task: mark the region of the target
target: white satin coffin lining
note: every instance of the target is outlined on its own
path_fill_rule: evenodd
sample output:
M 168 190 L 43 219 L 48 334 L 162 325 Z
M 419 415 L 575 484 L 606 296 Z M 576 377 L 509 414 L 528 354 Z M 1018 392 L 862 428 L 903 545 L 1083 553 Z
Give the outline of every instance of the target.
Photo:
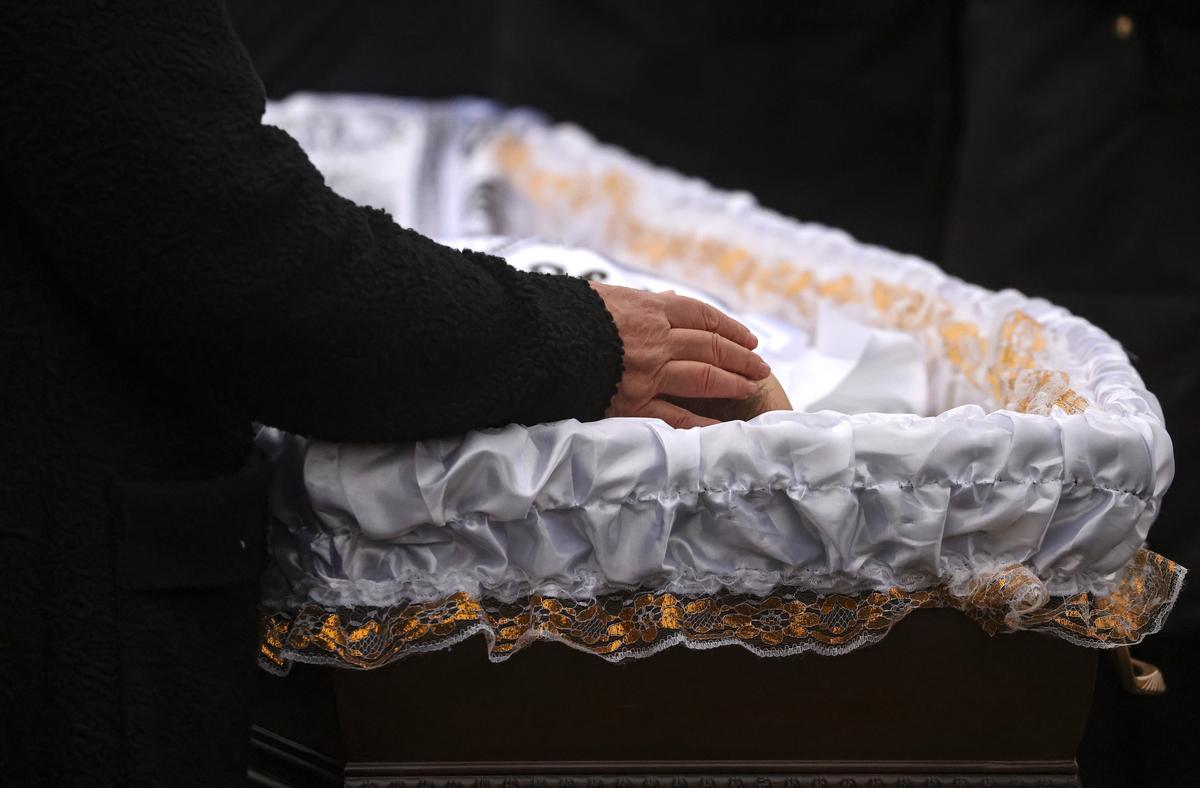
M 274 510 L 287 527 L 275 529 L 274 548 L 280 570 L 268 587 L 268 604 L 387 605 L 460 591 L 508 599 L 535 592 L 587 596 L 638 586 L 690 592 L 725 589 L 763 594 L 779 582 L 833 590 L 943 583 L 1016 560 L 1034 568 L 1053 594 L 1102 589 L 1142 543 L 1173 473 L 1171 447 L 1158 407 L 1118 345 L 1100 330 L 1054 305 L 1010 291 L 994 293 L 947 276 L 925 261 L 856 243 L 842 232 L 787 219 L 757 206 L 747 195 L 724 193 L 599 144 L 582 131 L 476 102 L 449 104 L 307 96 L 272 106 L 268 119 L 295 134 L 336 187 L 389 184 L 372 203 L 411 214 L 406 222 L 432 235 L 533 232 L 586 245 L 633 265 L 645 263 L 645 236 L 709 243 L 765 261 L 785 256 L 812 271 L 824 290 L 853 279 L 838 308 L 847 319 L 870 322 L 873 289 L 882 284 L 930 295 L 925 308 L 936 306 L 993 341 L 1016 309 L 1042 327 L 1047 342 L 1036 353 L 1036 367 L 1062 370 L 1089 404 L 1083 412 L 1014 413 L 948 360 L 929 321 L 917 320 L 912 335 L 925 350 L 927 406 L 936 416 L 877 413 L 789 413 L 680 433 L 649 421 L 625 420 L 518 427 L 402 446 L 351 447 L 301 441 L 266 429 L 259 438 L 277 455 L 281 472 Z M 699 267 L 666 256 L 654 274 L 701 291 L 717 289 L 727 305 L 811 332 L 815 315 L 798 300 L 740 284 L 751 269 Z M 600 201 L 539 200 L 535 186 L 559 183 L 604 186 L 608 177 L 624 179 L 623 215 Z

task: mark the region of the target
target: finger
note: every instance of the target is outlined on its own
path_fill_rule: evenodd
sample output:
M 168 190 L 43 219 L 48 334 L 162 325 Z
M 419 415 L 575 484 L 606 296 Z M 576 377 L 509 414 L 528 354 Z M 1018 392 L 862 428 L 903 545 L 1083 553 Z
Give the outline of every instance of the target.
M 744 399 L 754 393 L 757 387 L 755 383 L 742 376 L 699 361 L 674 360 L 667 363 L 659 373 L 658 384 L 658 392 L 674 396 L 710 398 Z
M 693 329 L 671 329 L 668 336 L 668 344 L 672 357 L 676 359 L 699 361 L 745 376 L 753 380 L 762 380 L 770 375 L 770 368 L 758 355 L 742 346 L 715 333 Z
M 677 429 L 708 426 L 719 423 L 715 420 L 699 416 L 683 408 L 664 401 L 660 399 L 653 399 L 640 410 L 638 415 L 653 418 L 658 418 Z
M 673 328 L 698 329 L 716 333 L 751 350 L 757 346 L 758 340 L 747 327 L 715 308 L 698 300 L 681 296 L 672 296 L 665 299 L 664 311 Z

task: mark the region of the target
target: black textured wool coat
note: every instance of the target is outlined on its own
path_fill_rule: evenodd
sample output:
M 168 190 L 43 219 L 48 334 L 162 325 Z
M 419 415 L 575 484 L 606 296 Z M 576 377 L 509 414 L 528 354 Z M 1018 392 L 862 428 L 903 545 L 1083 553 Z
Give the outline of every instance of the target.
M 0 13 L 0 581 L 4 621 L 0 643 L 0 780 L 9 785 L 237 785 L 243 780 L 256 630 L 257 579 L 262 563 L 267 468 L 251 451 L 252 420 L 337 441 L 389 441 L 455 433 L 486 425 L 601 416 L 621 374 L 621 342 L 601 300 L 581 280 L 517 273 L 497 258 L 446 249 L 330 192 L 292 139 L 261 123 L 263 91 L 216 0 L 124 1 L 7 3 Z

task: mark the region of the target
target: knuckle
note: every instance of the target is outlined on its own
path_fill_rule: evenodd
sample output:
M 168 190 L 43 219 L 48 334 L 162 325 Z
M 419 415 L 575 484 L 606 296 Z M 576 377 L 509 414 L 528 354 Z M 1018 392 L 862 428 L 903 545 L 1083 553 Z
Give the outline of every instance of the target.
M 719 335 L 715 333 L 709 333 L 710 349 L 710 356 L 714 364 L 721 364 L 723 360 L 723 344 Z
M 646 387 L 652 394 L 662 390 L 665 384 L 668 373 L 666 362 L 657 366 L 646 378 Z

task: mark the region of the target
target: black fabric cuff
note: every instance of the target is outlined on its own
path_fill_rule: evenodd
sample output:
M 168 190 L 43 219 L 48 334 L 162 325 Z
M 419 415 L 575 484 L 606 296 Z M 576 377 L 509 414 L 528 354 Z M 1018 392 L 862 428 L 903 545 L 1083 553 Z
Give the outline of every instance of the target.
M 569 418 L 590 421 L 602 418 L 616 391 L 623 374 L 623 345 L 616 326 L 601 297 L 585 280 L 563 275 L 528 274 L 527 284 L 534 290 L 543 342 L 540 362 L 547 374 L 543 376 L 530 408 L 521 407 L 522 424 Z

